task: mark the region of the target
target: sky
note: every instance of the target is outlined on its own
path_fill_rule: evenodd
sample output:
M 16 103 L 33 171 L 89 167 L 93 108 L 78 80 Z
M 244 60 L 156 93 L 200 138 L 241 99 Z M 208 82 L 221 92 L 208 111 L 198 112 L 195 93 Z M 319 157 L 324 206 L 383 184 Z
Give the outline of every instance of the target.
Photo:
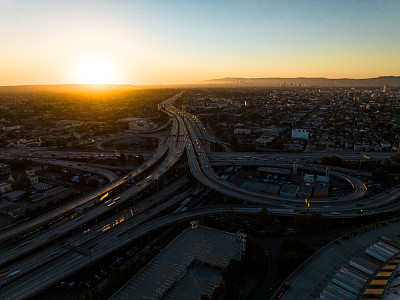
M 0 0 L 0 85 L 78 83 L 158 84 L 195 83 L 210 79 L 229 77 L 294 77 L 367 78 L 400 74 L 400 1 L 340 0 L 278 0 L 250 1 L 220 0 L 111 0 Z

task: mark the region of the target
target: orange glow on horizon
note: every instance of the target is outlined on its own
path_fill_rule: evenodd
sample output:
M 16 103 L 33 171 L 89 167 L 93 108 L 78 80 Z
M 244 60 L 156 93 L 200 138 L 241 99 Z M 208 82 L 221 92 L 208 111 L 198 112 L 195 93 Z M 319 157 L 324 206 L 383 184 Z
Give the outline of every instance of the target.
M 103 58 L 97 57 L 92 57 L 87 59 L 80 64 L 78 68 L 77 77 L 77 83 L 84 84 L 99 84 L 116 83 L 115 80 L 116 77 L 115 70 L 110 62 Z

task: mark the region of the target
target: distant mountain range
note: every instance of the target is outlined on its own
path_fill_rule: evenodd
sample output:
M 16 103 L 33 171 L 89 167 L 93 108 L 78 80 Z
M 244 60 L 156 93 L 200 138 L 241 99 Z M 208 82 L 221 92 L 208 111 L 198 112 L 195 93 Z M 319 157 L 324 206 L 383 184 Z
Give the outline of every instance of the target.
M 376 78 L 357 79 L 345 78 L 336 79 L 304 77 L 290 78 L 268 77 L 270 78 L 253 78 L 231 77 L 208 80 L 192 84 L 135 85 L 127 84 L 61 84 L 39 85 L 28 85 L 0 86 L 0 93 L 33 93 L 38 92 L 51 93 L 55 92 L 68 93 L 79 93 L 83 92 L 96 93 L 105 93 L 124 92 L 132 90 L 145 89 L 175 88 L 206 87 L 212 86 L 219 87 L 261 86 L 262 87 L 329 87 L 345 87 L 349 88 L 353 87 L 370 89 L 383 88 L 384 84 L 391 88 L 400 89 L 400 76 L 381 76 Z
M 233 85 L 244 86 L 280 86 L 285 87 L 296 86 L 319 87 L 354 87 L 377 88 L 382 88 L 385 84 L 391 88 L 400 88 L 400 76 L 381 76 L 376 78 L 357 79 L 345 78 L 336 79 L 320 78 L 310 78 L 306 77 L 288 78 L 277 78 L 273 77 L 269 78 L 250 78 L 230 77 L 218 79 L 207 80 L 202 83 L 212 85 L 228 85 L 235 86 Z

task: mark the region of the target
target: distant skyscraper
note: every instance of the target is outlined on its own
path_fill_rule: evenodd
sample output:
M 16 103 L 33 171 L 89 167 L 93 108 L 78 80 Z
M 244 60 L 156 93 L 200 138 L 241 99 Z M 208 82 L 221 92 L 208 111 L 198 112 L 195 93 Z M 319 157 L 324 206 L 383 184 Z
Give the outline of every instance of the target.
M 389 86 L 388 85 L 384 85 L 383 88 L 383 92 L 385 93 L 389 91 Z

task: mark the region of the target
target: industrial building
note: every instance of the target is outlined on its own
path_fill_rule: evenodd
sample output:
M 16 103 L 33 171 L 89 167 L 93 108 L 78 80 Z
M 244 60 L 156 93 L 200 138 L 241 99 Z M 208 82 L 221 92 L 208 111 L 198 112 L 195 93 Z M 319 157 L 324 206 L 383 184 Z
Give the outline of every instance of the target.
M 10 173 L 10 166 L 7 164 L 0 163 L 0 175 L 5 175 Z
M 282 196 L 295 198 L 300 187 L 294 184 L 284 184 L 281 189 L 280 191 L 280 195 Z
M 308 129 L 292 129 L 292 135 L 291 135 L 293 139 L 303 139 L 308 140 L 309 136 L 309 132 L 310 133 Z
M 265 175 L 269 174 L 281 176 L 285 176 L 286 177 L 290 175 L 291 171 L 290 169 L 281 168 L 269 167 L 258 167 L 255 171 L 261 175 Z
M 211 295 L 215 284 L 220 278 L 220 271 L 229 264 L 230 259 L 241 260 L 242 251 L 245 251 L 246 235 L 240 233 L 234 234 L 206 227 L 199 226 L 197 221 L 193 221 L 191 227 L 185 230 L 158 255 L 117 292 L 113 295 L 111 299 L 158 299 L 162 298 L 167 299 L 199 299 L 200 294 L 205 293 Z
M 310 198 L 312 197 L 313 189 L 313 185 L 303 182 L 301 184 L 297 193 L 297 197 L 301 199 L 305 199 Z
M 316 198 L 327 198 L 329 193 L 329 183 L 321 182 L 316 182 L 313 193 L 313 197 Z

